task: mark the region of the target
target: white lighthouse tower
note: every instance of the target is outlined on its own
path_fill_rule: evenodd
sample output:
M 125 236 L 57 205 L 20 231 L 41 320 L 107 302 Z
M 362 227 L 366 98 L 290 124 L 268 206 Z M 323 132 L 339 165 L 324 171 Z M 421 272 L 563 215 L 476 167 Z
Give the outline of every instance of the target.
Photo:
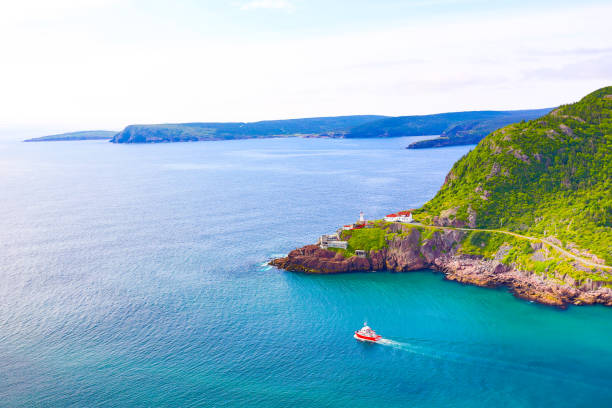
M 360 211 L 359 218 L 359 223 L 361 224 L 365 223 L 365 219 L 363 211 Z

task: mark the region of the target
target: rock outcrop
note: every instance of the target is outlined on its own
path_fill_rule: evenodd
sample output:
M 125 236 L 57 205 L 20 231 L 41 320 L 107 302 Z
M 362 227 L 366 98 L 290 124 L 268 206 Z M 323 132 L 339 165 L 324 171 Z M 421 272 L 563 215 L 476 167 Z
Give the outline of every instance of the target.
M 560 279 L 553 279 L 501 263 L 507 249 L 503 245 L 493 259 L 459 253 L 458 249 L 465 232 L 453 230 L 438 231 L 428 239 L 424 239 L 419 229 L 413 228 L 407 233 L 390 241 L 387 247 L 377 251 L 369 251 L 367 258 L 354 256 L 346 258 L 340 253 L 323 249 L 316 245 L 308 245 L 292 251 L 285 257 L 272 260 L 270 264 L 279 268 L 296 272 L 327 274 L 367 271 L 388 270 L 398 272 L 431 269 L 444 273 L 446 279 L 468 284 L 486 287 L 496 287 L 505 286 L 517 297 L 553 306 L 564 307 L 569 304 L 603 304 L 612 307 L 612 289 L 600 285 L 594 282 L 586 282 L 579 286 L 569 284 Z

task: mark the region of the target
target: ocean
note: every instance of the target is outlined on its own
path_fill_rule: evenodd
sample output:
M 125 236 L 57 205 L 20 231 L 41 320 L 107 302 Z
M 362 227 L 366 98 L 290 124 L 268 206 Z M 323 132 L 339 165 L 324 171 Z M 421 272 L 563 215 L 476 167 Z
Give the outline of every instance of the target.
M 442 275 L 431 271 L 404 273 L 364 273 L 323 276 L 290 273 L 266 266 L 268 261 L 356 219 L 362 210 L 369 219 L 421 205 L 435 194 L 454 162 L 470 150 L 470 146 L 423 150 L 403 149 L 413 138 L 343 140 L 284 138 L 276 139 L 144 145 L 116 145 L 103 141 L 28 143 L 6 140 L 0 141 L 0 406 L 15 407 L 385 407 L 595 407 L 612 406 L 612 309 L 600 306 L 572 307 L 565 311 L 516 299 L 504 289 L 486 289 L 445 281 Z M 383 344 L 363 344 L 351 336 L 365 321 L 388 340 Z

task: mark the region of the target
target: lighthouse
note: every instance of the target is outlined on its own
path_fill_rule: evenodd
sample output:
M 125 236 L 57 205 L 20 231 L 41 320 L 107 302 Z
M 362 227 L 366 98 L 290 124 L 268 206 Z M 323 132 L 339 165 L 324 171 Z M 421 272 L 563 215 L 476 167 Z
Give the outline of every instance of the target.
M 359 218 L 359 223 L 361 224 L 365 223 L 365 219 L 363 211 L 360 211 Z

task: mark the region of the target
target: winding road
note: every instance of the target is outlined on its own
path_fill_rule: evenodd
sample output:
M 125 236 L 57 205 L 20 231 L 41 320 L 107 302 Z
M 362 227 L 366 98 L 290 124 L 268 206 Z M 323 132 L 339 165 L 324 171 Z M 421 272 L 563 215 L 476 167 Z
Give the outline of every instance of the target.
M 531 237 L 507 231 L 490 229 L 463 228 L 457 227 L 447 227 L 427 225 L 415 222 L 410 225 L 416 225 L 421 227 L 430 228 L 450 230 L 471 231 L 479 231 L 505 234 L 528 240 L 534 242 L 539 242 L 553 248 L 563 255 L 574 259 L 588 266 L 594 267 L 607 270 L 612 270 L 612 266 L 595 263 L 578 256 L 551 242 L 541 238 Z

